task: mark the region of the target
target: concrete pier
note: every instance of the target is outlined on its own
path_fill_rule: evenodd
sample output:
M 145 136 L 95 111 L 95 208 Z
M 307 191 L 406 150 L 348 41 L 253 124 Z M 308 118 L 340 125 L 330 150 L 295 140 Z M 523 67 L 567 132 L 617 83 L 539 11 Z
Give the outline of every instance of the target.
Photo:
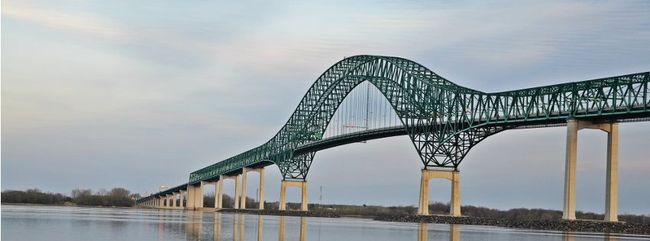
M 614 222 L 618 221 L 618 131 L 618 123 L 614 122 L 606 123 L 596 123 L 589 121 L 570 119 L 567 122 L 567 135 L 565 173 L 564 196 L 564 202 L 563 219 L 570 220 L 575 220 L 576 204 L 576 177 L 577 155 L 578 131 L 582 129 L 596 129 L 604 131 L 608 133 L 607 151 L 607 159 L 605 205 L 605 216 L 604 220 Z
M 242 169 L 241 180 L 241 191 L 239 208 L 242 209 L 246 209 L 247 189 L 247 173 L 249 170 L 250 169 L 245 167 Z
M 204 188 L 204 183 L 203 181 L 199 183 L 199 186 L 195 187 L 194 198 L 195 205 L 195 209 L 202 208 L 203 208 L 204 200 L 204 193 L 203 186 Z
M 179 201 L 179 207 L 184 208 L 185 208 L 184 200 L 184 196 L 186 192 L 182 190 L 180 190 Z
M 576 170 L 577 148 L 577 141 L 578 123 L 575 119 L 571 119 L 567 121 L 567 137 L 566 152 L 565 173 L 564 196 L 564 206 L 563 219 L 571 220 L 575 220 L 575 213 L 576 177 Z
M 215 197 L 218 204 L 218 208 L 223 208 L 223 181 L 230 179 L 233 179 L 235 182 L 235 193 L 233 197 L 234 199 L 234 204 L 233 208 L 235 209 L 239 209 L 240 208 L 241 190 L 240 175 L 235 175 L 231 176 L 221 175 L 217 184 L 216 183 L 215 191 L 218 191 L 217 197 Z
M 258 172 L 259 174 L 259 202 L 258 209 L 262 210 L 264 207 L 264 168 L 262 167 L 260 168 L 243 168 L 242 173 L 242 186 L 240 208 L 242 209 L 246 209 L 246 205 L 247 191 L 246 189 L 247 185 L 247 173 L 252 171 L 254 172 Z
M 186 208 L 190 210 L 196 210 L 202 208 L 203 208 L 203 182 L 200 182 L 198 186 L 190 185 L 187 186 L 187 203 Z
M 450 216 L 461 216 L 460 197 L 460 172 L 452 170 L 442 170 L 422 169 L 420 191 L 420 197 L 419 202 L 418 215 L 429 215 L 429 183 L 431 179 L 438 178 L 446 179 L 451 181 L 451 185 Z
M 618 221 L 618 141 L 619 137 L 618 130 L 618 123 L 612 123 L 610 127 L 610 131 L 608 133 L 607 165 L 606 170 L 606 187 L 605 214 L 605 221 L 611 221 L 613 222 Z
M 186 209 L 192 210 L 195 208 L 194 201 L 194 189 L 192 185 L 188 185 L 187 188 L 187 200 Z
M 301 188 L 301 211 L 308 211 L 307 188 L 307 181 L 305 180 L 282 180 L 281 185 L 280 199 L 280 203 L 279 210 L 286 210 L 286 193 L 287 187 L 289 187 L 293 186 Z
M 221 209 L 223 206 L 223 200 L 222 202 L 223 194 L 223 179 L 220 178 L 215 184 L 215 208 L 217 209 Z

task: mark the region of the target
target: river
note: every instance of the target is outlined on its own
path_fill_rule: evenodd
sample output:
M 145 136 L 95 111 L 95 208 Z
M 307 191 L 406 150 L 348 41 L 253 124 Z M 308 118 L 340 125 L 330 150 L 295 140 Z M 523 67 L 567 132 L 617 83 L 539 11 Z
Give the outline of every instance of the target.
M 255 215 L 169 210 L 114 208 L 2 205 L 1 221 L 2 241 L 25 241 L 124 240 L 150 241 L 201 240 L 227 240 L 242 241 L 246 240 L 311 241 L 399 241 L 404 240 L 413 241 L 436 240 L 452 241 L 517 240 L 533 240 L 538 241 L 555 240 L 570 241 L 593 240 L 650 240 L 650 237 L 638 236 L 615 236 L 593 233 L 568 233 L 511 229 L 495 227 L 459 225 L 382 222 L 365 219 L 262 216 Z

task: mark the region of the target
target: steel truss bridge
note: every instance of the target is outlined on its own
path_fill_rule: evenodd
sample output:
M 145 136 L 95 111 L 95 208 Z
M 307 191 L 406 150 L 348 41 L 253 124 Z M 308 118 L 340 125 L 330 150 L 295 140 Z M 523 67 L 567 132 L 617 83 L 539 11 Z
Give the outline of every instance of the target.
M 346 144 L 400 135 L 408 135 L 423 164 L 424 169 L 447 169 L 457 171 L 461 163 L 470 150 L 484 139 L 503 130 L 567 125 L 567 120 L 588 121 L 592 124 L 650 120 L 650 72 L 646 72 L 517 90 L 489 93 L 460 86 L 440 76 L 422 65 L 407 59 L 396 57 L 361 55 L 346 58 L 338 62 L 322 73 L 305 94 L 285 125 L 269 140 L 261 145 L 191 173 L 187 183 L 153 195 L 160 196 L 187 189 L 187 186 L 193 186 L 241 173 L 244 168 L 257 168 L 276 164 L 285 181 L 305 181 L 317 151 Z M 360 89 L 366 89 L 364 96 L 356 97 L 352 94 Z M 355 124 L 346 124 L 346 119 L 359 119 Z M 347 128 L 354 131 L 336 131 Z M 377 118 L 370 118 L 369 112 Z M 392 117 L 385 117 L 389 111 Z M 396 121 L 385 121 L 392 118 Z

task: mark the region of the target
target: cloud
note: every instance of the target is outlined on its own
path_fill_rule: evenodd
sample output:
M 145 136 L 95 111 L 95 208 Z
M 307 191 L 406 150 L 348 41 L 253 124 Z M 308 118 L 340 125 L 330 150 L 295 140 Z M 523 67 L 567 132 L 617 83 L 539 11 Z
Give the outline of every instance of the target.
M 14 1 L 4 1 L 2 8 L 2 15 L 11 19 L 16 19 L 55 29 L 92 35 L 102 37 L 115 38 L 119 39 L 124 38 L 126 34 L 121 30 L 120 26 L 105 19 L 89 15 L 82 15 L 78 13 L 72 14 L 52 9 L 47 9 L 28 5 Z

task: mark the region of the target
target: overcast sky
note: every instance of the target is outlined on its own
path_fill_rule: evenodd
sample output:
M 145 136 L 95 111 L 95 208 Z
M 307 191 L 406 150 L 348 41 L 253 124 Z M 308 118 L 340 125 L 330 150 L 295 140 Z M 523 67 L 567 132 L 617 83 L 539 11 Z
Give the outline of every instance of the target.
M 360 54 L 401 56 L 416 61 L 457 84 L 485 91 L 500 91 L 646 71 L 650 71 L 650 1 L 504 1 L 436 3 L 431 1 L 378 2 L 358 1 L 287 2 L 269 1 L 49 1 L 7 0 L 2 2 L 2 190 L 38 187 L 45 191 L 68 192 L 74 188 L 108 188 L 119 186 L 142 193 L 155 191 L 160 184 L 176 185 L 187 181 L 190 172 L 254 147 L 268 140 L 284 124 L 307 89 L 324 70 L 344 57 Z M 507 131 L 491 137 L 474 148 L 461 165 L 462 203 L 504 209 L 521 207 L 562 209 L 562 202 L 566 129 L 558 128 Z M 407 136 L 347 145 L 317 153 L 309 178 L 310 201 L 319 202 L 322 185 L 322 203 L 417 205 L 421 163 Z M 620 213 L 650 213 L 650 123 L 623 123 L 620 128 Z M 604 210 L 606 134 L 597 130 L 580 131 L 577 209 L 600 212 Z M 277 167 L 271 165 L 267 170 L 267 200 L 277 200 L 281 178 Z M 431 200 L 448 202 L 450 189 L 448 181 L 434 180 L 431 186 Z M 258 175 L 252 174 L 248 191 L 254 194 Z M 298 190 L 290 190 L 289 201 L 299 201 Z

